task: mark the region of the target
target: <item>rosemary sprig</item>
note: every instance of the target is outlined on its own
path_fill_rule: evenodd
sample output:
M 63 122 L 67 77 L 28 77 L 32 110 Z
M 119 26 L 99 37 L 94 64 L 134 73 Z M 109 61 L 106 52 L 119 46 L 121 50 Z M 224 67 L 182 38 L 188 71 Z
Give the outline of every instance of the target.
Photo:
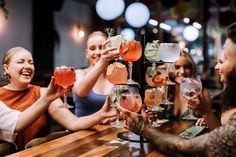
M 105 30 L 104 30 L 108 37 L 112 37 L 115 33 L 115 32 L 114 28 L 105 28 Z

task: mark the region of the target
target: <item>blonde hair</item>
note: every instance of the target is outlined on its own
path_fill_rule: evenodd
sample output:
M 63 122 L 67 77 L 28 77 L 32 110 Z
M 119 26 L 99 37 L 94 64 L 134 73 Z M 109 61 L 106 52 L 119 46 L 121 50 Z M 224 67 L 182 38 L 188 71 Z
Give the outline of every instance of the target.
M 107 38 L 106 34 L 101 31 L 95 31 L 91 33 L 88 37 L 86 43 L 86 50 L 87 48 L 87 44 L 89 39 L 95 36 L 101 36 L 105 38 Z
M 13 56 L 18 53 L 22 51 L 25 51 L 30 53 L 29 51 L 21 47 L 16 47 L 12 48 L 5 53 L 3 57 L 2 64 L 2 68 L 4 64 L 8 65 L 10 62 Z M 10 77 L 10 75 L 6 73 L 4 67 L 3 70 L 3 75 L 5 78 L 5 79 L 9 81 Z
M 12 56 L 13 56 L 17 53 L 21 51 L 25 51 L 31 53 L 29 51 L 21 47 L 15 47 L 13 48 L 12 48 L 5 53 L 3 57 L 2 64 L 2 65 L 7 64 L 9 64 L 12 58 Z
M 197 72 L 196 64 L 195 63 L 191 55 L 187 52 L 183 50 L 179 53 L 181 54 L 179 55 L 185 57 L 190 67 L 191 72 L 191 76 L 196 76 Z

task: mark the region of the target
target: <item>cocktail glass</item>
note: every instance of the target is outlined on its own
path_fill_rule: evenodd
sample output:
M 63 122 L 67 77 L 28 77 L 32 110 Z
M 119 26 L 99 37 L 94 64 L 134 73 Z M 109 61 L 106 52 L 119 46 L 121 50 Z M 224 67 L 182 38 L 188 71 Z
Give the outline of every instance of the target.
M 162 92 L 160 87 L 155 88 L 151 87 L 153 88 L 147 88 L 145 91 L 144 102 L 147 107 L 147 112 L 149 116 L 148 116 L 153 125 L 156 125 L 153 123 L 156 123 L 160 117 L 157 117 L 157 120 L 156 117 L 158 114 L 158 113 L 162 113 L 164 110 L 164 108 L 159 106 L 163 99 L 163 92 Z
M 170 71 L 170 67 L 171 63 L 173 63 L 179 58 L 180 52 L 180 48 L 178 43 L 161 43 L 159 49 L 160 60 L 164 62 L 165 62 L 166 66 L 166 72 L 168 80 L 167 79 L 167 84 L 165 86 L 165 97 L 163 102 L 161 103 L 165 105 L 172 104 L 174 103 L 172 102 L 171 102 L 167 99 L 168 89 L 168 85 L 172 85 L 175 84 L 174 82 L 170 81 L 169 76 L 168 78 L 168 74 Z
M 163 95 L 160 88 L 158 87 L 156 88 L 149 88 L 145 90 L 144 102 L 146 106 L 147 106 L 149 111 L 158 112 L 156 111 L 164 110 L 163 108 L 159 106 L 163 99 Z
M 115 35 L 117 36 L 112 36 L 108 38 L 110 41 L 110 43 L 108 43 L 107 47 L 112 48 L 110 47 L 116 48 L 118 48 L 112 52 L 114 53 L 118 53 L 120 49 L 120 47 L 122 43 L 123 41 L 124 43 L 124 40 L 121 35 Z
M 156 40 L 150 43 L 149 42 L 146 44 L 144 54 L 147 60 L 152 61 L 158 61 L 160 60 L 159 53 L 159 41 Z
M 67 102 L 67 88 L 73 85 L 73 84 L 76 80 L 76 76 L 74 67 L 60 66 L 61 67 L 56 67 L 54 71 L 54 77 L 56 84 L 64 88 L 65 92 L 64 93 L 64 102 L 62 107 L 71 108 L 73 108 L 73 106 L 69 105 Z
M 109 96 L 110 105 L 116 108 L 120 105 L 120 98 L 121 94 L 128 93 L 128 87 L 126 85 L 120 84 L 115 84 L 112 88 L 110 93 Z M 119 119 L 119 110 L 117 110 L 117 117 L 116 121 L 111 123 L 112 126 L 118 128 L 122 128 L 123 126 L 123 121 L 122 123 Z
M 142 47 L 139 41 L 133 40 L 124 42 L 121 44 L 120 55 L 123 59 L 129 63 L 129 78 L 126 83 L 127 84 L 138 84 L 138 83 L 132 80 L 132 70 L 133 62 L 139 60 L 142 54 Z
M 124 108 L 133 112 L 140 112 L 142 105 L 142 99 L 139 90 L 139 85 L 137 84 L 126 84 L 128 88 L 128 93 L 121 94 L 120 99 L 120 105 Z M 129 131 L 125 131 L 127 132 L 122 132 L 118 134 L 118 137 L 122 139 L 132 141 L 134 142 L 145 141 L 143 138 Z
M 188 99 L 192 99 L 197 97 L 201 93 L 202 89 L 202 85 L 201 81 L 199 77 L 195 78 L 183 78 L 180 84 L 180 90 L 183 95 L 184 96 L 188 98 Z M 185 118 L 184 116 L 183 119 L 190 120 L 197 120 L 198 118 L 194 116 L 193 111 L 193 110 L 189 108 L 189 116 L 188 114 Z
M 138 88 L 134 86 L 129 86 L 129 90 L 128 93 L 121 94 L 120 99 L 120 104 L 122 107 L 127 109 L 133 112 L 139 112 L 142 106 L 142 100 L 141 96 L 139 92 L 139 88 Z M 133 134 L 132 132 L 129 132 L 128 136 L 130 137 L 128 138 L 132 138 Z

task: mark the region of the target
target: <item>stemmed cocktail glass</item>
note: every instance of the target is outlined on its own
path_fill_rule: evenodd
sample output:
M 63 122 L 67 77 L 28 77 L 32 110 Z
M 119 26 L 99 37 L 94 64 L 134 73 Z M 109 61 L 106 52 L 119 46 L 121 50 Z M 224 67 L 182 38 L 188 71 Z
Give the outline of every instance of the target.
M 202 85 L 201 81 L 199 77 L 195 78 L 183 78 L 180 84 L 180 90 L 183 95 L 184 96 L 188 99 L 192 99 L 197 97 L 201 93 L 202 89 Z M 193 111 L 193 110 L 189 108 L 189 116 L 188 114 L 185 118 L 184 116 L 183 119 L 190 120 L 197 120 L 198 118 L 194 116 Z
M 179 57 L 180 53 L 180 48 L 178 43 L 161 43 L 159 49 L 160 60 L 166 63 L 167 67 L 166 66 L 167 75 L 168 75 L 170 64 L 175 62 Z M 163 102 L 161 103 L 165 105 L 172 104 L 174 103 L 172 102 L 170 102 L 167 97 L 168 91 L 168 85 L 172 85 L 175 84 L 174 82 L 170 81 L 169 77 L 168 76 L 167 84 L 165 86 L 165 97 Z
M 73 85 L 73 84 L 76 80 L 76 76 L 74 67 L 60 66 L 61 67 L 56 67 L 54 71 L 54 77 L 56 84 L 64 88 L 65 92 L 64 93 L 64 102 L 62 107 L 69 108 L 73 108 L 73 106 L 69 105 L 67 102 L 67 88 Z
M 139 60 L 142 54 L 142 47 L 139 41 L 133 40 L 124 42 L 121 44 L 120 55 L 123 59 L 129 63 L 129 78 L 126 83 L 127 84 L 138 84 L 138 83 L 132 80 L 132 66 L 133 66 L 132 62 Z
M 137 84 L 125 84 L 128 88 L 128 92 L 126 93 L 121 94 L 120 99 L 120 105 L 124 108 L 133 112 L 140 112 L 142 105 L 142 99 L 139 90 L 139 85 Z M 129 131 L 127 132 L 123 132 L 118 134 L 118 137 L 125 140 L 134 141 L 140 141 L 140 136 L 138 136 L 133 133 Z
M 113 86 L 109 95 L 109 97 L 110 105 L 116 108 L 120 105 L 120 98 L 122 94 L 127 93 L 128 93 L 128 89 L 127 85 L 121 84 L 114 84 L 114 86 Z M 119 120 L 119 113 L 117 113 L 117 118 L 115 122 L 111 123 L 112 126 L 117 128 L 121 128 L 123 127 L 123 123 Z M 118 109 L 117 112 L 119 111 Z

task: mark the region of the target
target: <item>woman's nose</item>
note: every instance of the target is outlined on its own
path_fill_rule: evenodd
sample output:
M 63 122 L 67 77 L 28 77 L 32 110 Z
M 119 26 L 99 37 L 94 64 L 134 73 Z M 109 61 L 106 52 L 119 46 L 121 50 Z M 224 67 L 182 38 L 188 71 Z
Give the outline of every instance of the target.
M 33 65 L 27 62 L 25 62 L 24 67 L 29 67 Z
M 95 51 L 96 56 L 97 55 L 100 55 L 101 53 L 101 51 L 98 47 Z
M 183 74 L 184 72 L 184 68 L 182 67 L 180 68 L 179 69 L 179 73 Z
M 219 70 L 219 64 L 218 62 L 215 66 L 215 69 L 218 70 Z

